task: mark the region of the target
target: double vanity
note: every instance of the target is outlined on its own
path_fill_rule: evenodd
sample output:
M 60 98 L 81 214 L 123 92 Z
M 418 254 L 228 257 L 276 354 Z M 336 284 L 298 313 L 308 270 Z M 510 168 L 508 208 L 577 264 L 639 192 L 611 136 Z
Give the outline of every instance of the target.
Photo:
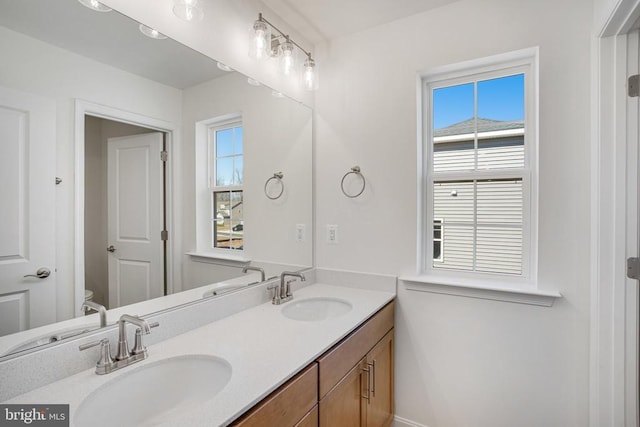
M 3 403 L 40 404 L 70 404 L 71 426 L 209 425 L 259 425 L 290 426 L 340 425 L 342 421 L 354 422 L 354 417 L 359 418 L 358 425 L 390 425 L 393 409 L 393 332 L 395 279 L 388 278 L 389 286 L 374 286 L 368 290 L 364 279 L 354 285 L 328 275 L 304 282 L 293 282 L 291 301 L 274 304 L 273 283 L 268 281 L 245 291 L 225 295 L 175 310 L 171 313 L 144 319 L 149 324 L 160 323 L 143 338 L 148 341 L 148 358 L 104 375 L 97 375 L 95 366 L 12 398 Z M 118 330 L 112 329 L 66 343 L 76 348 L 71 356 L 81 360 L 88 353 L 95 363 L 101 358 L 105 339 L 116 349 Z M 208 312 L 228 310 L 230 306 L 239 307 L 233 313 L 195 328 L 186 327 Z M 155 343 L 151 337 L 183 321 L 185 332 Z M 134 347 L 135 327 L 128 331 L 130 349 Z M 250 307 L 237 303 L 243 299 L 252 302 Z M 87 346 L 102 340 L 103 345 Z

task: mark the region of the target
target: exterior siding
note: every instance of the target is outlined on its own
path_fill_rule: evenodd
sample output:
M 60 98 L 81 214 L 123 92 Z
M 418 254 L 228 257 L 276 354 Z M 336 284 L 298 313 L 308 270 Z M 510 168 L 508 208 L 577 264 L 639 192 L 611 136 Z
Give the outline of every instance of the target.
M 523 228 L 523 190 L 521 178 L 512 180 L 444 181 L 434 182 L 434 193 L 433 218 L 442 221 L 442 261 L 433 261 L 433 268 L 509 274 L 522 274 Z M 474 248 L 474 224 L 477 224 L 476 243 Z M 477 201 L 474 205 L 474 194 Z
M 524 167 L 524 149 L 523 145 L 500 146 L 484 146 L 480 144 L 478 150 L 478 169 L 497 169 L 520 168 Z M 447 147 L 442 147 L 436 144 L 436 149 L 433 156 L 434 160 L 434 172 L 444 172 L 468 170 L 474 170 L 474 150 L 472 145 L 467 148 L 448 148 L 452 145 L 446 143 Z

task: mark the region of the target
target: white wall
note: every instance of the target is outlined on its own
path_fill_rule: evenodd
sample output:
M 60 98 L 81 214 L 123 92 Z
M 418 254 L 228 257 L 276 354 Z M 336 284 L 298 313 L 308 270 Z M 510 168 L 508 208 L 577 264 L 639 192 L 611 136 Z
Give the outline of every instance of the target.
M 206 141 L 201 154 L 196 151 L 195 123 L 231 114 L 241 114 L 243 123 L 244 198 L 245 242 L 243 255 L 255 262 L 309 266 L 313 264 L 311 239 L 312 225 L 312 113 L 309 108 L 289 99 L 272 97 L 270 88 L 249 86 L 244 75 L 233 73 L 184 90 L 183 103 L 183 127 L 184 143 L 182 152 L 183 188 L 183 242 L 185 251 L 196 251 L 196 199 L 208 211 L 210 204 L 210 195 L 206 187 L 207 176 L 198 176 L 196 162 L 201 161 L 202 171 L 206 171 Z M 230 272 L 218 265 L 195 262 L 185 255 L 183 273 L 185 289 L 226 279 Z M 268 200 L 263 191 L 265 181 L 278 171 L 283 171 L 285 190 L 278 200 Z M 307 238 L 302 243 L 295 239 L 295 224 L 306 224 Z M 205 237 L 210 226 L 208 217 L 203 217 L 201 237 Z M 239 273 L 241 266 L 235 268 L 235 276 Z
M 416 146 L 416 72 L 433 67 L 534 46 L 540 46 L 540 191 L 539 282 L 542 289 L 558 289 L 565 297 L 548 308 L 406 290 L 402 281 L 398 286 L 396 329 L 396 415 L 430 427 L 584 426 L 588 424 L 589 242 L 590 37 L 592 20 L 591 3 L 583 0 L 465 0 L 321 45 L 318 61 L 323 64 L 322 84 L 316 95 L 316 173 L 317 263 L 319 267 L 394 274 L 414 274 L 416 270 Z M 343 197 L 338 184 L 341 176 L 355 164 L 360 164 L 368 186 L 362 197 L 353 200 Z M 339 245 L 325 244 L 325 224 L 339 224 Z
M 0 85 L 55 99 L 57 103 L 57 134 L 51 138 L 56 145 L 56 175 L 64 180 L 56 188 L 56 240 L 58 321 L 73 317 L 74 245 L 74 100 L 79 99 L 179 124 L 181 116 L 181 91 L 168 87 L 85 58 L 0 27 L 0 55 L 2 62 L 0 73 Z

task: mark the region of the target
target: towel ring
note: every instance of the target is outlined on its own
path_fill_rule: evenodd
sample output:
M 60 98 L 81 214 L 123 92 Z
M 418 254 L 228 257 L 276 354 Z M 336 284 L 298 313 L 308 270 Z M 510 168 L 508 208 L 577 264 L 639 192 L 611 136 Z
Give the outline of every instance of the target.
M 268 178 L 264 186 L 264 192 L 267 198 L 271 200 L 275 200 L 281 197 L 284 191 L 284 184 L 282 181 L 283 176 L 284 176 L 282 172 L 276 172 L 278 173 L 274 173 L 272 177 Z M 267 189 L 270 184 L 274 180 L 278 183 L 280 184 L 280 190 L 278 194 L 274 196 L 270 195 Z
M 366 185 L 366 181 L 364 176 L 361 172 L 360 166 L 353 166 L 351 170 L 344 175 L 341 181 L 341 189 L 344 195 L 349 198 L 355 198 L 359 196 L 364 192 Z M 350 194 L 345 190 L 344 183 L 346 178 L 352 174 L 358 175 L 362 180 L 362 187 L 358 193 L 354 194 Z

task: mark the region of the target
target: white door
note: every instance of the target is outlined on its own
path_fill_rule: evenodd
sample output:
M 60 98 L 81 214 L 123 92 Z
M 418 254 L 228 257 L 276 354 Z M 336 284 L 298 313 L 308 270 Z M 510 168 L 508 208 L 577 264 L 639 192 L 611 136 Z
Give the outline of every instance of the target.
M 55 101 L 6 88 L 0 86 L 0 336 L 47 324 L 56 321 L 55 250 L 55 172 L 56 154 Z M 35 274 L 40 269 L 40 277 L 28 277 Z
M 161 234 L 163 227 L 163 179 L 161 153 L 163 146 L 163 133 L 152 133 L 140 135 L 108 139 L 108 248 L 109 294 L 109 309 L 157 297 L 164 295 L 164 252 Z

